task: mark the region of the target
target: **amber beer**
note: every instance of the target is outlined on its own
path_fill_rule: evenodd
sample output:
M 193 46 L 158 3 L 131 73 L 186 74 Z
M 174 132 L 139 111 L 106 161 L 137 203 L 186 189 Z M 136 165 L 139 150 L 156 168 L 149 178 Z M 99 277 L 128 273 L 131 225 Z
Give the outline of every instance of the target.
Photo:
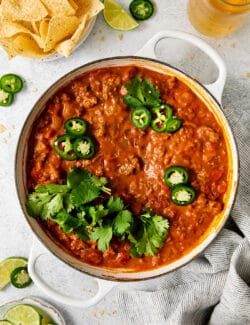
M 246 18 L 250 12 L 250 1 L 242 0 L 230 0 L 226 1 L 222 0 L 189 0 L 188 5 L 188 13 L 190 21 L 195 28 L 200 32 L 206 35 L 214 37 L 224 37 L 239 29 L 243 24 Z

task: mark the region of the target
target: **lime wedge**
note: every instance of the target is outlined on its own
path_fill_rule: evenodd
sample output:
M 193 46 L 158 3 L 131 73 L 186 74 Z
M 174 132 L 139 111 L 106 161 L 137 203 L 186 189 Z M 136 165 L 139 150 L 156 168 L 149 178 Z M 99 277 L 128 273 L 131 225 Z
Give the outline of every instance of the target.
M 18 267 L 22 267 L 27 265 L 27 259 L 22 257 L 11 257 L 4 259 L 0 264 L 0 290 L 6 286 L 10 281 L 10 275 L 14 269 L 15 269 Z
M 8 311 L 4 314 L 4 318 L 9 321 L 15 325 L 40 325 L 41 323 L 41 317 L 40 315 L 34 307 L 30 305 L 20 304 L 19 304 L 7 310 Z
M 103 12 L 104 18 L 108 25 L 114 29 L 123 31 L 127 31 L 135 28 L 139 25 L 135 19 L 129 14 L 114 0 L 104 0 L 104 10 Z
M 13 325 L 13 324 L 6 320 L 0 320 L 0 325 Z

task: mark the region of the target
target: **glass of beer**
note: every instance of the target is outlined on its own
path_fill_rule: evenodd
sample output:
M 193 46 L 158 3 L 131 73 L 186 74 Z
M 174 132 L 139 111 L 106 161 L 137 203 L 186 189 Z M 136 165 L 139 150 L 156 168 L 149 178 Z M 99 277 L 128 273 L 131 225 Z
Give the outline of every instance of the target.
M 225 37 L 237 30 L 242 26 L 246 18 L 250 12 L 250 0 L 189 0 L 188 5 L 188 13 L 190 21 L 195 28 L 200 32 L 206 35 L 214 37 Z

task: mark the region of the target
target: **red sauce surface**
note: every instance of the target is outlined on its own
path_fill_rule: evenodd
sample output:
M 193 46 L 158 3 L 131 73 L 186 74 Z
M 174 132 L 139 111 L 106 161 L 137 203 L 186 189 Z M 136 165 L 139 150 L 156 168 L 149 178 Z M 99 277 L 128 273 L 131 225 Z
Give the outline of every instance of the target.
M 123 198 L 135 215 L 139 214 L 144 207 L 149 207 L 152 211 L 165 217 L 170 221 L 169 235 L 164 245 L 154 257 L 133 258 L 129 257 L 129 241 L 113 240 L 108 251 L 104 253 L 98 251 L 95 242 L 82 242 L 75 233 L 64 234 L 55 223 L 49 221 L 43 225 L 55 240 L 61 243 L 69 252 L 85 262 L 105 267 L 119 267 L 138 270 L 151 269 L 178 259 L 195 246 L 215 217 L 223 208 L 223 196 L 227 189 L 228 161 L 226 146 L 221 127 L 207 107 L 192 91 L 189 87 L 175 77 L 132 66 L 123 67 L 105 68 L 92 71 L 82 75 L 57 93 L 48 103 L 42 115 L 35 124 L 29 145 L 28 180 L 29 191 L 32 191 L 37 184 L 55 183 L 63 183 L 66 175 L 72 165 L 82 168 L 87 168 L 91 173 L 108 178 L 112 193 Z M 162 100 L 170 104 L 174 110 L 174 115 L 184 122 L 180 130 L 173 134 L 157 133 L 150 128 L 143 130 L 135 128 L 130 122 L 130 110 L 123 102 L 123 97 L 126 92 L 124 85 L 133 77 L 146 78 L 160 90 Z M 64 133 L 63 122 L 71 117 L 80 117 L 89 122 L 91 133 L 98 143 L 97 154 L 90 160 L 79 160 L 71 162 L 61 159 L 53 149 L 53 142 L 56 137 Z M 197 198 L 192 204 L 182 207 L 174 205 L 170 199 L 170 191 L 163 181 L 164 170 L 173 165 L 180 165 L 188 169 L 190 176 L 190 182 L 197 192 Z

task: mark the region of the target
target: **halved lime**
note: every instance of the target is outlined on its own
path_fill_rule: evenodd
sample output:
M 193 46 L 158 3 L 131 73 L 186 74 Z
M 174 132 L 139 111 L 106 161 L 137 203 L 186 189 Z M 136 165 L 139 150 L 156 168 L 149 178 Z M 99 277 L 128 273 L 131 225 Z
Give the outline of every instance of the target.
M 6 286 L 10 281 L 10 276 L 13 270 L 17 268 L 17 267 L 21 267 L 26 266 L 28 261 L 26 258 L 20 257 L 11 257 L 4 259 L 0 264 L 0 290 Z
M 41 325 L 41 316 L 33 306 L 24 304 L 20 304 L 15 306 L 8 309 L 4 315 L 4 318 L 9 321 L 15 325 Z
M 137 21 L 128 13 L 114 0 L 104 0 L 104 10 L 103 12 L 104 18 L 108 25 L 113 28 L 117 30 L 126 31 L 136 28 L 139 25 Z
M 37 311 L 40 315 L 41 319 L 41 325 L 44 325 L 55 324 L 51 322 L 53 322 L 53 321 L 49 315 L 44 311 L 36 307 L 35 307 Z
M 13 323 L 8 322 L 10 321 L 4 320 L 0 320 L 0 325 L 13 325 Z

